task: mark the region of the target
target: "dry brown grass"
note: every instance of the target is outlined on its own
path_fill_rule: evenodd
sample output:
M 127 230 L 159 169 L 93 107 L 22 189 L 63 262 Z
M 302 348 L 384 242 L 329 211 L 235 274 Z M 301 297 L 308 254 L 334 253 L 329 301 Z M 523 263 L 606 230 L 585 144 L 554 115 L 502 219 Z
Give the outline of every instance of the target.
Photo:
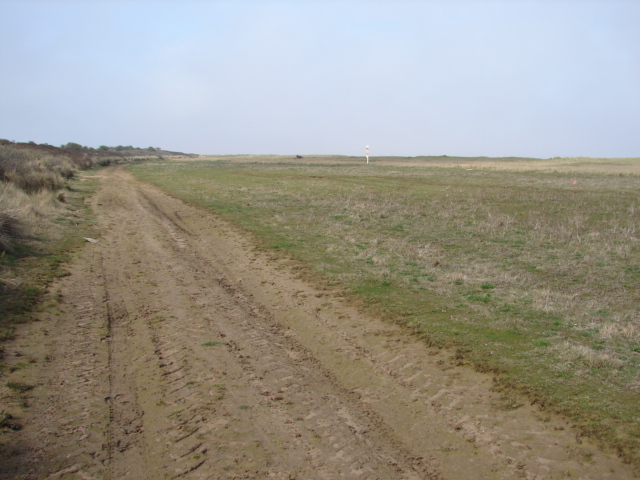
M 60 220 L 70 221 L 76 214 L 75 209 L 59 199 L 63 198 L 59 193 L 46 190 L 34 193 L 27 193 L 12 183 L 5 183 L 0 198 L 0 249 L 11 252 L 15 250 L 18 244 L 31 240 L 54 240 L 62 229 Z
M 73 177 L 77 170 L 76 166 L 70 157 L 49 154 L 36 150 L 20 148 L 12 144 L 0 144 L 0 177 L 6 182 L 10 182 L 26 192 L 36 192 L 44 190 L 57 190 L 63 188 L 67 180 Z
M 20 219 L 20 209 L 16 206 L 15 198 L 22 193 L 11 184 L 5 184 L 4 188 L 0 196 L 0 249 L 4 251 L 11 251 L 14 247 L 14 239 L 23 235 L 24 227 Z
M 565 366 L 565 369 L 571 368 L 579 372 L 581 367 L 596 368 L 612 368 L 615 370 L 623 366 L 625 362 L 619 358 L 617 353 L 610 351 L 598 351 L 585 345 L 578 344 L 570 342 L 564 342 L 555 346 L 554 349 L 558 354 L 559 358 L 563 361 L 568 362 Z

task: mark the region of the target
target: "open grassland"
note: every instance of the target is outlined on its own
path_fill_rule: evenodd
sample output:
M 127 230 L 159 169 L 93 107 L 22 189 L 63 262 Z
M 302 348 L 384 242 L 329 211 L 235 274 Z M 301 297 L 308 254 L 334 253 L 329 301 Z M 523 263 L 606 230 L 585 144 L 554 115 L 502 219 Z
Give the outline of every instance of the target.
M 199 160 L 136 165 L 131 169 L 141 178 L 163 188 L 181 198 L 213 210 L 256 235 L 262 246 L 291 255 L 313 276 L 353 294 L 368 309 L 408 327 L 432 344 L 455 347 L 460 363 L 470 363 L 481 370 L 496 372 L 498 387 L 526 393 L 533 400 L 573 418 L 584 430 L 618 450 L 627 459 L 640 466 L 640 223 L 640 160 L 553 159 L 549 161 L 508 159 L 381 159 L 369 165 L 347 157 L 315 157 L 294 161 L 280 157 L 212 157 Z

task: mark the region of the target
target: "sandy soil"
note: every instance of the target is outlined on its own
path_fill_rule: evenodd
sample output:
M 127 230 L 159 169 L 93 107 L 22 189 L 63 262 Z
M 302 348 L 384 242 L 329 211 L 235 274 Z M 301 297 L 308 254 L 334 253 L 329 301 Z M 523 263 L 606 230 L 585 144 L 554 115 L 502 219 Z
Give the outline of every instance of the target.
M 63 279 L 51 289 L 50 298 L 35 322 L 25 325 L 4 353 L 15 370 L 8 377 L 14 388 L 0 387 L 0 402 L 24 428 L 0 435 L 0 478 L 5 479 L 340 479 L 633 479 L 630 468 L 578 435 L 567 422 L 524 404 L 516 408 L 492 389 L 492 378 L 456 364 L 451 352 L 434 350 L 394 326 L 363 315 L 332 291 L 304 283 L 288 261 L 255 249 L 248 237 L 206 211 L 183 203 L 115 168 L 102 170 L 99 189 L 90 201 L 103 234 L 98 243 L 87 243 Z M 22 392 L 17 382 L 35 387 Z

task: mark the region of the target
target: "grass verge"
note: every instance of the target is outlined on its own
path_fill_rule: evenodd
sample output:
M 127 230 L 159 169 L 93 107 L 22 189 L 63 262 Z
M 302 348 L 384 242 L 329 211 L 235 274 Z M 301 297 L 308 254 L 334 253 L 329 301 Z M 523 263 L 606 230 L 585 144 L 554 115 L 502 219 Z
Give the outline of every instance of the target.
M 19 203 L 18 207 L 21 211 L 21 224 L 24 231 L 19 242 L 12 246 L 12 250 L 0 253 L 0 354 L 2 351 L 2 342 L 13 339 L 16 325 L 30 320 L 32 310 L 46 290 L 51 281 L 68 273 L 64 266 L 69 260 L 70 254 L 82 245 L 86 236 L 91 236 L 94 223 L 84 201 L 85 196 L 90 195 L 94 189 L 93 180 L 80 177 L 72 180 L 64 193 L 64 202 L 60 202 L 60 195 L 49 192 L 28 196 L 17 190 L 11 200 Z
M 526 393 L 535 402 L 574 419 L 583 431 L 618 451 L 625 460 L 640 466 L 640 328 L 640 198 L 637 175 L 581 171 L 577 161 L 573 172 L 498 170 L 412 165 L 410 160 L 384 165 L 363 165 L 344 158 L 313 159 L 298 163 L 278 163 L 278 158 L 253 162 L 231 158 L 140 165 L 130 168 L 136 175 L 188 201 L 205 206 L 256 235 L 263 247 L 288 254 L 307 266 L 317 278 L 347 290 L 367 308 L 416 332 L 431 344 L 454 347 L 459 361 L 496 374 L 499 387 Z

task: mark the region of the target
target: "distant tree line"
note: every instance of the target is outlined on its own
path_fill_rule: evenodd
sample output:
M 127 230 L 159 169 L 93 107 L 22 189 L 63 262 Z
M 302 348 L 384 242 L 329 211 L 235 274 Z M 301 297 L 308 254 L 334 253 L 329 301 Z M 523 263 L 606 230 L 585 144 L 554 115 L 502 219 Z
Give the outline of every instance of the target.
M 55 190 L 62 188 L 66 180 L 70 179 L 79 170 L 83 170 L 98 166 L 105 166 L 110 164 L 145 160 L 152 158 L 161 159 L 165 156 L 198 156 L 196 155 L 167 151 L 157 147 L 151 147 L 144 148 L 120 145 L 112 147 L 103 145 L 96 149 L 72 142 L 56 147 L 45 143 L 39 144 L 32 141 L 23 143 L 0 139 L 0 182 L 10 183 L 27 192 L 36 192 L 44 189 Z

